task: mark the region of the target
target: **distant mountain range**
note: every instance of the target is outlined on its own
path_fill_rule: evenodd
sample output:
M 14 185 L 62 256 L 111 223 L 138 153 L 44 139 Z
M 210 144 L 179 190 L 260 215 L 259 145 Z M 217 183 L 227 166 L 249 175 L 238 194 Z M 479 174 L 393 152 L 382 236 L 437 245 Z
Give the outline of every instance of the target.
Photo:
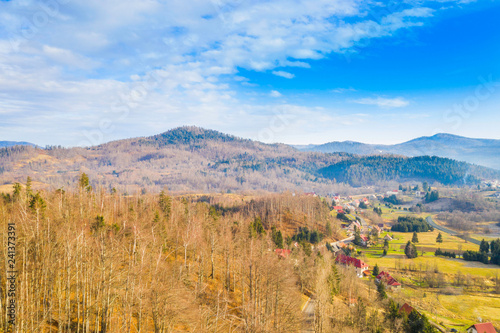
M 488 167 L 500 170 L 500 140 L 486 139 L 477 139 L 469 138 L 448 134 L 437 134 L 433 136 L 417 138 L 403 143 L 392 145 L 388 145 L 366 144 L 358 142 L 349 141 L 339 142 L 332 142 L 319 145 L 295 146 L 298 149 L 304 151 L 311 151 L 327 153 L 344 152 L 352 154 L 365 155 L 390 154 L 396 154 L 410 157 L 426 155 L 444 157 Z
M 124 193 L 134 193 L 140 191 L 159 191 L 166 188 L 172 191 L 205 193 L 210 192 L 253 191 L 281 192 L 286 190 L 312 192 L 323 194 L 348 190 L 353 187 L 374 186 L 397 182 L 416 181 L 436 182 L 448 185 L 476 185 L 481 178 L 500 179 L 500 171 L 440 157 L 413 158 L 390 155 L 362 156 L 345 153 L 327 153 L 312 151 L 301 151 L 284 144 L 267 144 L 197 127 L 180 127 L 158 135 L 115 141 L 88 148 L 70 148 L 52 147 L 45 149 L 28 145 L 0 148 L 0 185 L 25 181 L 28 175 L 40 186 L 69 188 L 75 186 L 82 171 L 88 174 L 94 188 L 116 189 Z
M 24 146 L 31 146 L 35 147 L 36 145 L 32 143 L 28 142 L 7 141 L 0 141 L 0 148 L 3 148 L 17 146 L 17 145 Z

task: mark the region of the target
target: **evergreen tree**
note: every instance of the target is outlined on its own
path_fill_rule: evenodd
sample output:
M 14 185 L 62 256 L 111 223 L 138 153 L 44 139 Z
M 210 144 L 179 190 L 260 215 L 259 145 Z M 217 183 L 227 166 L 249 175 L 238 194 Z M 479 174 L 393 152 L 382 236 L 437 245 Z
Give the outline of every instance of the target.
M 414 232 L 412 238 L 412 242 L 414 243 L 418 243 L 419 241 L 418 242 L 418 237 L 417 232 Z
M 159 205 L 161 209 L 167 220 L 167 221 L 170 219 L 172 207 L 172 199 L 170 196 L 166 195 L 164 191 L 162 191 L 160 192 L 159 201 Z
M 418 313 L 417 311 L 413 310 L 409 315 L 407 319 L 404 324 L 404 331 L 407 333 L 432 333 L 437 332 L 435 328 L 430 324 L 426 316 Z
M 372 274 L 374 277 L 375 275 L 375 277 L 379 275 L 379 268 L 377 263 L 374 267 Z
M 356 229 L 356 231 L 354 237 L 355 237 L 353 241 L 354 244 L 358 246 L 362 246 L 363 244 L 363 240 L 362 240 L 360 235 L 359 230 Z
M 283 244 L 283 239 L 282 234 L 280 230 L 276 230 L 276 228 L 274 225 L 272 228 L 272 232 L 271 237 L 277 248 L 281 249 L 284 247 Z
M 380 282 L 377 287 L 377 289 L 379 296 L 380 299 L 385 299 L 387 298 L 387 294 L 385 290 L 385 284 L 382 282 Z
M 89 192 L 93 189 L 92 188 L 90 185 L 90 181 L 88 176 L 86 173 L 82 173 L 80 176 L 79 181 L 79 185 L 81 189 L 86 191 Z
M 333 304 L 334 296 L 339 294 L 340 292 L 340 284 L 341 278 L 337 268 L 337 266 L 334 262 L 331 267 L 331 271 L 328 277 L 327 281 L 329 285 L 329 288 L 331 296 L 331 301 Z
M 439 233 L 436 240 L 437 243 L 442 243 L 443 241 L 442 235 L 443 234 Z
M 325 231 L 327 236 L 330 237 L 331 237 L 333 232 L 332 233 L 332 229 L 330 221 L 328 220 L 326 224 L 326 226 Z
M 480 244 L 480 252 L 487 253 L 489 252 L 489 243 L 484 240 L 486 239 L 482 239 L 482 240 Z
M 13 190 L 13 194 L 12 199 L 14 201 L 16 201 L 20 198 L 21 194 L 21 184 L 17 182 L 13 185 L 14 192 Z
M 490 248 L 491 252 L 494 253 L 500 250 L 500 239 L 496 239 L 498 240 L 491 241 Z
M 412 242 L 408 241 L 405 248 L 405 254 L 409 259 L 416 258 L 418 255 L 417 249 L 415 245 Z
M 26 182 L 26 196 L 28 200 L 32 195 L 32 181 L 31 177 L 28 176 Z

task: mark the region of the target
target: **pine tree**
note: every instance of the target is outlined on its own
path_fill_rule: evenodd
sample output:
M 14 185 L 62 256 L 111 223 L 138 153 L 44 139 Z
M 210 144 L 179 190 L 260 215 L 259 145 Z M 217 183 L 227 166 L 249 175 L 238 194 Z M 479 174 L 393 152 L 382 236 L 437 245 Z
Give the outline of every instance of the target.
M 437 243 L 442 243 L 443 241 L 442 235 L 443 234 L 439 233 L 436 240 Z
M 379 296 L 380 299 L 385 299 L 387 298 L 387 294 L 385 290 L 385 284 L 382 282 L 381 281 L 378 285 L 377 289 Z
M 327 236 L 330 237 L 332 236 L 332 229 L 330 221 L 328 220 L 326 224 L 326 229 L 325 231 Z
M 416 247 L 412 242 L 408 241 L 405 248 L 405 254 L 409 259 L 416 258 L 418 255 Z
M 480 244 L 480 252 L 487 253 L 489 252 L 489 243 L 484 240 L 486 239 L 482 239 L 482 240 Z
M 418 237 L 417 232 L 415 232 L 413 233 L 412 242 L 414 243 L 418 243 L 419 241 L 418 242 Z
M 336 264 L 332 264 L 331 271 L 331 272 L 328 277 L 328 281 L 331 297 L 331 302 L 333 302 L 334 296 L 339 294 L 340 292 L 340 284 L 341 278 L 337 268 Z
M 88 176 L 86 173 L 82 173 L 80 176 L 79 181 L 79 185 L 81 189 L 86 191 L 89 192 L 93 189 L 92 188 L 90 185 L 90 181 Z
M 379 268 L 377 263 L 374 267 L 372 274 L 374 277 L 375 275 L 375 277 L 379 275 Z

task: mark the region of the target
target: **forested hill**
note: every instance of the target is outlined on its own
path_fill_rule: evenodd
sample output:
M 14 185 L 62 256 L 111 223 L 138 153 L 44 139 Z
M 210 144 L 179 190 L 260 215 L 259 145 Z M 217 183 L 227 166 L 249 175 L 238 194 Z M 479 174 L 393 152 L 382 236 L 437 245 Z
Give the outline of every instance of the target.
M 349 183 L 354 186 L 359 186 L 369 184 L 375 184 L 383 181 L 394 180 L 398 181 L 415 180 L 423 180 L 437 182 L 447 185 L 474 185 L 479 183 L 481 178 L 500 178 L 500 172 L 495 170 L 472 165 L 464 162 L 460 162 L 446 158 L 423 156 L 410 158 L 387 155 L 375 155 L 377 156 L 356 157 L 343 161 L 319 170 L 318 173 L 324 177 L 341 182 Z
M 137 138 L 115 141 L 88 148 L 54 148 L 45 150 L 28 147 L 8 149 L 0 153 L 0 185 L 20 181 L 24 182 L 27 176 L 32 177 L 35 181 L 57 187 L 71 186 L 82 172 L 87 173 L 95 186 L 102 186 L 107 189 L 115 188 L 123 192 L 132 193 L 143 191 L 158 191 L 167 188 L 175 192 L 218 192 L 256 190 L 260 191 L 281 192 L 286 190 L 327 193 L 335 188 L 341 190 L 343 185 L 336 185 L 330 180 L 316 176 L 316 171 L 351 156 L 347 154 L 327 154 L 312 152 L 301 152 L 287 145 L 281 144 L 266 144 L 196 127 L 180 127 L 155 136 Z
M 341 142 L 332 142 L 320 145 L 297 146 L 298 149 L 306 151 L 314 151 L 327 153 L 340 152 L 344 152 L 361 155 L 396 154 L 410 157 L 421 156 L 438 156 L 476 164 L 500 170 L 500 140 L 468 138 L 450 134 L 442 133 L 436 135 L 417 138 L 403 143 L 392 145 L 388 145 L 366 144 L 358 142 L 347 141 Z
M 121 192 L 132 193 L 151 191 L 158 192 L 165 188 L 175 192 L 267 191 L 271 192 L 294 191 L 315 192 L 322 194 L 352 190 L 349 186 L 365 186 L 387 181 L 420 180 L 436 181 L 445 184 L 465 184 L 476 184 L 479 178 L 500 178 L 499 172 L 447 159 L 426 157 L 410 159 L 391 156 L 361 157 L 345 153 L 304 152 L 284 144 L 267 144 L 196 127 L 181 127 L 153 136 L 115 141 L 89 148 L 64 148 L 54 147 L 44 149 L 28 146 L 19 146 L 0 149 L 0 185 L 25 181 L 28 175 L 40 186 L 71 187 L 82 172 L 88 174 L 94 186 L 111 190 L 115 188 Z

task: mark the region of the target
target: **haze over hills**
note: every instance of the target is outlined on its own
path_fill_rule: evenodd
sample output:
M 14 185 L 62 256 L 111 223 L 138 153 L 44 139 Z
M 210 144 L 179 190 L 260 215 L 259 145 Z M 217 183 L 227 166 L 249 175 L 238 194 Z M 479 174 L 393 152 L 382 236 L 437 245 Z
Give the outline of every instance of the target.
M 89 148 L 57 148 L 44 149 L 28 146 L 19 146 L 0 149 L 0 184 L 10 184 L 15 181 L 24 182 L 28 175 L 35 181 L 55 187 L 71 187 L 81 172 L 87 173 L 95 186 L 102 186 L 107 189 L 115 188 L 123 192 L 133 193 L 141 190 L 158 191 L 166 187 L 173 191 L 186 192 L 208 192 L 258 190 L 273 192 L 280 192 L 288 190 L 313 191 L 323 194 L 342 191 L 353 186 L 379 185 L 383 183 L 400 181 L 423 180 L 451 185 L 473 185 L 478 183 L 480 178 L 500 178 L 499 171 L 442 158 L 415 159 L 390 156 L 379 156 L 377 161 L 345 153 L 329 153 L 301 151 L 285 144 L 266 144 L 196 127 L 180 127 L 155 136 L 115 141 Z
M 32 143 L 28 142 L 7 141 L 0 141 L 0 148 L 12 147 L 15 146 L 19 145 L 24 146 L 31 146 L 35 147 L 36 145 Z
M 339 142 L 332 142 L 319 145 L 296 146 L 299 150 L 321 152 L 327 153 L 342 152 L 361 155 L 389 154 L 397 154 L 411 157 L 416 156 L 422 156 L 426 155 L 444 157 L 497 169 L 500 170 L 500 140 L 486 139 L 476 139 L 441 133 L 433 136 L 417 138 L 403 143 L 392 145 L 388 145 L 366 144 L 358 142 L 349 141 Z

